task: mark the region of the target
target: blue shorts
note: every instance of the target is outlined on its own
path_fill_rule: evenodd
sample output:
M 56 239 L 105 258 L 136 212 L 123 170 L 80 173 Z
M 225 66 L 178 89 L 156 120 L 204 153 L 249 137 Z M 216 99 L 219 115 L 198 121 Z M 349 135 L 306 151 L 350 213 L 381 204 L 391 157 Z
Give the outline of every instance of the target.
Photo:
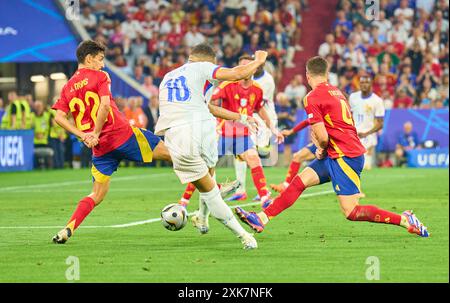
M 114 171 L 116 171 L 121 161 L 125 159 L 137 162 L 142 162 L 147 163 L 152 162 L 153 154 L 154 149 L 161 139 L 148 130 L 133 127 L 133 135 L 123 144 L 116 149 L 108 153 L 98 157 L 93 156 L 92 159 L 92 169 L 91 169 L 93 180 L 98 182 L 103 183 L 109 180 Z
M 252 139 L 248 136 L 235 137 L 231 137 L 219 136 L 218 151 L 219 156 L 228 155 L 232 155 L 237 156 L 242 154 L 248 150 L 255 147 L 255 145 Z
M 335 159 L 327 158 L 320 160 L 316 159 L 307 166 L 314 170 L 318 174 L 321 184 L 331 181 L 333 185 L 333 188 L 337 195 L 352 195 L 360 193 L 360 175 L 364 166 L 364 155 L 353 158 L 343 157 Z
M 311 153 L 315 155 L 317 148 L 315 145 L 316 144 L 310 143 L 309 144 L 304 147 L 304 148 L 308 149 Z

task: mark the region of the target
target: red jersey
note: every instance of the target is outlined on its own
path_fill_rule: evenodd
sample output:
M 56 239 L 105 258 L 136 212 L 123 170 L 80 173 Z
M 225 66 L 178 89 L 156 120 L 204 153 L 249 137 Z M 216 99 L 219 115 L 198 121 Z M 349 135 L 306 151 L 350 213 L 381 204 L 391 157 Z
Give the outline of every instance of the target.
M 349 104 L 345 97 L 339 89 L 327 83 L 321 83 L 316 88 L 306 95 L 303 101 L 310 125 L 321 122 L 323 122 L 329 137 L 328 156 L 333 159 L 345 156 L 352 158 L 363 155 L 366 151 L 359 139 L 350 110 Z
M 60 110 L 66 113 L 71 112 L 77 128 L 85 133 L 92 132 L 95 127 L 95 123 L 100 102 L 102 96 L 109 96 L 111 101 L 111 110 L 103 127 L 99 139 L 99 144 L 93 148 L 93 154 L 98 157 L 107 153 L 117 148 L 128 140 L 133 133 L 132 129 L 125 117 L 118 109 L 112 97 L 110 90 L 110 78 L 106 72 L 83 68 L 76 71 L 63 88 L 61 94 L 60 99 L 53 105 L 52 109 Z
M 235 82 L 225 81 L 218 86 L 213 93 L 211 100 L 222 99 L 222 107 L 233 112 L 252 116 L 254 112 L 258 112 L 263 106 L 263 92 L 261 87 L 254 81 L 250 87 L 246 88 L 242 87 L 239 82 Z M 230 121 L 222 121 L 222 135 L 227 137 L 240 136 L 249 136 L 248 128 L 240 123 L 234 123 Z

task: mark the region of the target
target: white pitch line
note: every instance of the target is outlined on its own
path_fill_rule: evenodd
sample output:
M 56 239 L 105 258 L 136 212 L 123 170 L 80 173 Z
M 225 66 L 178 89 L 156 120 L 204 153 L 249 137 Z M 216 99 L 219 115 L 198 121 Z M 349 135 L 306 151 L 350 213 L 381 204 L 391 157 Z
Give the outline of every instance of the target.
M 145 220 L 128 223 L 122 224 L 111 225 L 101 226 L 80 226 L 80 228 L 92 229 L 99 228 L 123 228 L 141 225 L 151 223 L 157 222 L 161 220 L 161 218 L 154 218 Z M 62 226 L 0 226 L 0 229 L 58 229 L 62 228 Z M 307 194 L 302 195 L 302 198 L 306 198 L 334 193 L 334 190 L 325 191 Z M 230 208 L 242 207 L 256 205 L 260 205 L 260 201 L 253 202 L 239 205 L 229 205 Z M 194 213 L 189 213 L 188 216 L 190 216 Z
M 0 192 L 19 190 L 32 189 L 41 188 L 56 187 L 73 185 L 82 184 L 87 184 L 92 183 L 92 182 L 88 180 L 84 180 L 82 181 L 73 181 L 61 182 L 41 184 L 27 185 L 18 186 L 4 187 L 0 187 Z M 131 176 L 117 177 L 113 177 L 111 178 L 111 182 L 117 181 L 136 180 L 134 179 L 146 178 L 156 176 L 171 175 L 171 173 L 156 173 L 158 174 L 139 175 Z

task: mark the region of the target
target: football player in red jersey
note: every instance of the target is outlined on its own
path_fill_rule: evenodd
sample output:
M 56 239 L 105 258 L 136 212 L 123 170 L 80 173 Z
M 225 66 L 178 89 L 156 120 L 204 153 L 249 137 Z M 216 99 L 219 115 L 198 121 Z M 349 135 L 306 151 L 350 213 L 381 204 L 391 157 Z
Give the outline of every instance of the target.
M 77 49 L 78 69 L 63 88 L 60 98 L 53 107 L 56 112 L 55 121 L 68 131 L 80 138 L 89 148 L 93 148 L 92 166 L 93 186 L 92 193 L 82 199 L 65 227 L 53 237 L 53 243 L 65 243 L 84 219 L 105 197 L 109 189 L 110 177 L 117 168 L 121 160 L 126 159 L 133 161 L 149 163 L 154 159 L 170 161 L 170 155 L 164 144 L 159 138 L 149 131 L 130 126 L 123 114 L 119 111 L 112 97 L 110 90 L 110 80 L 109 75 L 101 70 L 104 66 L 105 47 L 97 42 L 89 40 L 81 42 Z M 70 112 L 75 122 L 74 126 L 67 117 Z
M 261 87 L 254 81 L 250 78 L 235 82 L 225 82 L 221 83 L 212 96 L 212 104 L 220 104 L 224 108 L 231 111 L 252 116 L 254 112 L 258 114 L 276 137 L 278 143 L 283 142 L 284 137 L 276 128 L 263 106 L 263 92 Z M 228 121 L 223 121 L 218 146 L 220 156 L 228 153 L 232 154 L 245 161 L 250 168 L 253 181 L 256 188 L 262 204 L 270 203 L 270 193 L 267 186 L 262 164 L 254 143 L 251 138 L 248 128 L 240 124 L 232 123 Z M 239 65 L 245 65 L 254 60 L 249 55 L 242 55 L 239 60 Z
M 340 90 L 327 82 L 328 76 L 328 63 L 323 57 L 313 57 L 306 63 L 306 75 L 312 90 L 304 99 L 304 104 L 311 127 L 311 138 L 316 147 L 316 159 L 304 170 L 300 174 L 295 176 L 288 187 L 269 206 L 259 213 L 245 211 L 241 208 L 236 208 L 236 212 L 241 219 L 257 232 L 262 232 L 266 224 L 273 218 L 292 205 L 299 197 L 306 188 L 331 181 L 338 198 L 342 212 L 349 221 L 367 221 L 377 223 L 393 224 L 404 227 L 411 233 L 424 237 L 430 236 L 427 229 L 411 211 L 405 211 L 401 215 L 384 210 L 372 205 L 359 205 L 360 191 L 360 174 L 364 165 L 364 157 L 365 149 L 360 142 L 349 107 L 348 102 Z

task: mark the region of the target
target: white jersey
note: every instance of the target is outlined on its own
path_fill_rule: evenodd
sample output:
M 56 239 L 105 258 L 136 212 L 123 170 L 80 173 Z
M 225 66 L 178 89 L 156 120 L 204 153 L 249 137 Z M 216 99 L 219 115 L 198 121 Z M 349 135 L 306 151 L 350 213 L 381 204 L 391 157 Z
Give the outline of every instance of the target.
M 365 132 L 371 130 L 374 126 L 374 122 L 375 118 L 382 118 L 385 114 L 385 110 L 383 100 L 373 92 L 369 97 L 363 98 L 360 90 L 351 94 L 349 98 L 349 101 L 355 122 L 355 126 L 358 132 Z
M 215 119 L 208 109 L 205 93 L 212 91 L 211 85 L 216 84 L 215 73 L 220 66 L 208 62 L 190 62 L 166 74 L 159 87 L 159 104 L 160 116 L 155 127 L 155 135 L 164 135 L 165 131 L 172 127 L 188 124 L 191 124 L 195 122 Z
M 263 71 L 262 75 L 256 78 L 253 78 L 254 81 L 258 83 L 261 87 L 263 91 L 264 107 L 268 113 L 270 118 L 273 122 L 277 120 L 277 115 L 275 109 L 274 100 L 275 88 L 275 84 L 274 80 L 272 76 L 269 72 L 265 71 Z
M 358 132 L 366 132 L 370 130 L 374 127 L 375 118 L 383 118 L 385 114 L 385 110 L 383 100 L 377 95 L 373 92 L 369 97 L 363 98 L 361 91 L 352 93 L 349 97 L 349 101 L 354 121 L 355 121 L 355 126 Z M 363 139 L 360 140 L 366 148 L 377 145 L 377 135 L 378 134 L 374 133 Z

